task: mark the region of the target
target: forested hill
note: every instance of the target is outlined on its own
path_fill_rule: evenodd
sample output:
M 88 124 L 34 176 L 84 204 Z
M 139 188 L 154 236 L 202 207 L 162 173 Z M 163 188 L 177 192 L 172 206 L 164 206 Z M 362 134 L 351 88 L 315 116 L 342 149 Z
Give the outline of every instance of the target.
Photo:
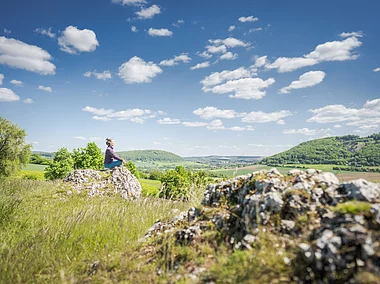
M 116 154 L 125 159 L 128 160 L 135 162 L 139 161 L 142 162 L 184 162 L 183 158 L 173 153 L 165 151 L 159 150 L 137 150 L 133 151 L 124 151 L 116 152 Z
M 261 163 L 271 165 L 293 164 L 297 163 L 306 164 L 331 164 L 357 166 L 380 166 L 380 133 L 378 134 L 374 134 L 367 137 L 362 137 L 351 135 L 318 139 L 302 143 L 286 151 L 266 158 L 261 161 Z

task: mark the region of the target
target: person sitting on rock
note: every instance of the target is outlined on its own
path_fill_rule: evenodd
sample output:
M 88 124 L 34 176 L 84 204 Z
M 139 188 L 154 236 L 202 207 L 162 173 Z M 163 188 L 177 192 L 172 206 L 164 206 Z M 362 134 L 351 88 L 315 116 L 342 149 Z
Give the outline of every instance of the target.
M 114 146 L 114 142 L 112 139 L 108 138 L 106 140 L 106 145 L 108 146 L 105 153 L 104 166 L 107 169 L 111 169 L 117 166 L 122 166 L 120 165 L 125 164 L 125 160 L 124 159 L 119 157 L 115 154 L 113 146 Z

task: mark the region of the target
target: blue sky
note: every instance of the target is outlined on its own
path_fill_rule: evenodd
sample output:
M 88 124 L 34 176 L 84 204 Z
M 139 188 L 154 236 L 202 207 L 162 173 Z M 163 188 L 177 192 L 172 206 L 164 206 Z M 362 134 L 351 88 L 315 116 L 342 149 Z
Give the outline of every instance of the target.
M 115 0 L 47 1 L 7 0 L 0 3 L 0 114 L 27 131 L 27 141 L 33 144 L 33 150 L 55 151 L 61 147 L 78 148 L 93 140 L 104 150 L 107 136 L 116 140 L 116 151 L 140 149 L 162 149 L 184 156 L 207 155 L 270 155 L 290 148 L 304 141 L 321 137 L 350 134 L 365 136 L 380 131 L 380 26 L 376 21 L 380 7 L 380 1 L 308 1 L 186 0 Z

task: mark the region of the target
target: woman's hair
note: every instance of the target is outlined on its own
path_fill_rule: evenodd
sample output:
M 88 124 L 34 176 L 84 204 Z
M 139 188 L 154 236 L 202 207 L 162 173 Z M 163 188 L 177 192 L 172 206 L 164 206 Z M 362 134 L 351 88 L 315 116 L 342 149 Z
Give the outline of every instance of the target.
M 109 146 L 112 141 L 112 139 L 110 138 L 106 138 L 106 145 Z

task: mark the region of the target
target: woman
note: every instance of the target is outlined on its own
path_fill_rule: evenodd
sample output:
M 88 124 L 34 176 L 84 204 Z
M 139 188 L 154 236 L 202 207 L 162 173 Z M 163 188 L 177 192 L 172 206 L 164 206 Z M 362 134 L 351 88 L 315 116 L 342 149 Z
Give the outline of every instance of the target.
M 106 140 L 106 145 L 108 146 L 105 153 L 104 167 L 110 169 L 111 169 L 117 166 L 122 166 L 120 165 L 125 164 L 125 160 L 122 158 L 118 157 L 115 153 L 113 148 L 114 144 L 114 142 L 112 139 L 108 138 Z

